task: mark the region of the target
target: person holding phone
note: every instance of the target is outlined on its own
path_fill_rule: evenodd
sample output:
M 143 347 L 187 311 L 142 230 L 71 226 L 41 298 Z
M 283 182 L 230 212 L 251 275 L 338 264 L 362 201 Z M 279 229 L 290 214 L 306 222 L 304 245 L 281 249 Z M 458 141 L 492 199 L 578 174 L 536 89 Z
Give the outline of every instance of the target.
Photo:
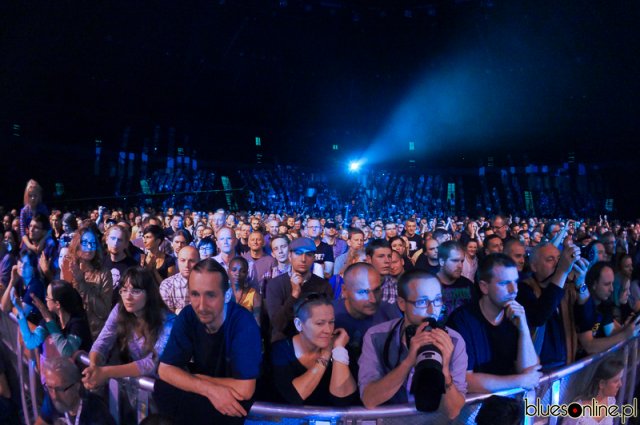
M 272 348 L 272 359 L 274 384 L 280 396 L 288 403 L 298 405 L 329 405 L 340 406 L 351 405 L 355 401 L 357 386 L 349 368 L 350 359 L 346 347 L 349 341 L 349 336 L 345 329 L 335 329 L 335 316 L 330 297 L 323 293 L 311 293 L 297 301 L 294 307 L 294 324 L 298 332 L 295 336 L 276 342 Z

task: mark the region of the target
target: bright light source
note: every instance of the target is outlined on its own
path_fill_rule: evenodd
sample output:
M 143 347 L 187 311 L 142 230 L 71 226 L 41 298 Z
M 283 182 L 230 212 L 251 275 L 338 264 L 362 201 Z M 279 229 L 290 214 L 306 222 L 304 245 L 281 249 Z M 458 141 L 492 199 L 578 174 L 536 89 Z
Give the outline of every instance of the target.
M 360 162 L 356 161 L 353 161 L 349 163 L 349 171 L 352 172 L 357 172 L 359 171 L 361 166 Z

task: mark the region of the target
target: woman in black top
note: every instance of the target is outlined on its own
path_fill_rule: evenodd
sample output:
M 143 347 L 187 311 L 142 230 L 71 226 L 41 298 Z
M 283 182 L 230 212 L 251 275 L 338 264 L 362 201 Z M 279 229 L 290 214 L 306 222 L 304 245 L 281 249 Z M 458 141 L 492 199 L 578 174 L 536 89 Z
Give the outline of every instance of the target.
M 162 228 L 156 225 L 149 225 L 143 229 L 143 241 L 145 250 L 145 254 L 141 258 L 141 266 L 150 270 L 153 274 L 155 280 L 158 285 L 166 278 L 176 273 L 176 265 L 175 258 L 166 254 L 160 250 L 160 245 L 164 238 L 164 234 Z
M 324 294 L 312 293 L 297 302 L 294 311 L 295 316 L 294 323 L 299 333 L 291 338 L 276 342 L 272 348 L 272 356 L 274 383 L 280 395 L 290 404 L 327 405 L 352 405 L 357 394 L 357 385 L 348 367 L 349 358 L 345 347 L 350 338 L 344 329 L 335 329 L 334 309 L 329 299 Z

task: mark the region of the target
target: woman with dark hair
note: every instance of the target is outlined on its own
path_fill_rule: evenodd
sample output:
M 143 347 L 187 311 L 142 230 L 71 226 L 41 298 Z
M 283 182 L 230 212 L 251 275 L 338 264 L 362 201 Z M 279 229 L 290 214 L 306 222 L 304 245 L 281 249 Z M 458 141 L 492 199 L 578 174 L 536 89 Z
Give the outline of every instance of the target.
M 200 258 L 201 260 L 215 256 L 216 249 L 215 244 L 212 237 L 205 237 L 200 240 L 196 246 L 199 252 Z
M 160 250 L 160 245 L 164 239 L 164 233 L 161 227 L 157 225 L 147 225 L 143 231 L 143 241 L 145 252 L 141 257 L 141 266 L 147 268 L 151 273 L 158 287 L 162 281 L 168 277 L 176 273 L 176 265 L 175 258 L 166 254 Z
M 32 244 L 28 237 L 28 228 L 33 217 L 37 214 L 41 214 L 48 216 L 49 213 L 47 207 L 42 202 L 43 188 L 34 180 L 32 179 L 27 182 L 25 189 L 23 199 L 24 205 L 20 212 L 19 221 L 19 228 L 21 240 L 25 247 L 33 251 L 37 251 L 38 247 L 36 245 Z
M 8 286 L 11 279 L 11 270 L 17 263 L 19 241 L 17 233 L 11 229 L 3 231 L 3 244 L 0 248 L 0 298 Z
M 286 402 L 297 405 L 350 405 L 355 401 L 357 386 L 349 368 L 349 357 L 346 346 L 350 338 L 344 329 L 335 329 L 335 320 L 334 309 L 330 299 L 325 294 L 311 293 L 294 304 L 294 324 L 299 333 L 291 338 L 276 342 L 272 348 L 273 377 L 277 391 Z
M 600 416 L 597 414 L 606 412 L 606 409 L 600 409 L 596 407 L 595 411 L 591 411 L 591 405 L 602 406 L 611 406 L 616 404 L 616 397 L 622 385 L 622 378 L 624 371 L 624 363 L 621 359 L 611 358 L 602 361 L 598 366 L 584 394 L 578 398 L 577 402 L 584 406 L 583 408 L 582 417 L 577 418 L 565 417 L 562 425 L 612 425 L 614 417 L 608 416 Z
M 238 256 L 233 258 L 229 263 L 228 270 L 228 275 L 230 284 L 235 296 L 236 303 L 244 307 L 253 314 L 259 327 L 260 325 L 262 298 L 257 290 L 249 286 L 248 278 L 249 270 L 249 262 L 243 257 Z
M 39 312 L 34 307 L 32 294 L 41 299 L 44 298 L 45 289 L 45 285 L 38 272 L 37 256 L 32 252 L 24 248 L 19 254 L 17 264 L 12 267 L 10 282 L 2 297 L 0 304 L 1 309 L 7 314 L 11 309 L 11 305 L 15 306 L 19 314 L 24 316 L 28 321 L 34 324 L 38 324 L 42 318 Z
M 397 252 L 402 256 L 403 262 L 404 270 L 407 271 L 414 269 L 414 265 L 410 258 L 407 256 L 408 248 L 405 239 L 400 236 L 394 236 L 389 239 L 389 242 L 391 249 Z
M 150 270 L 140 267 L 132 267 L 126 271 L 122 278 L 123 286 L 119 291 L 121 299 L 111 312 L 108 319 L 90 351 L 90 365 L 83 373 L 83 382 L 86 388 L 91 390 L 101 386 L 111 378 L 147 376 L 156 376 L 159 359 L 167 342 L 176 316 L 168 310 L 161 297 L 158 287 Z M 105 365 L 114 346 L 116 347 L 120 356 L 120 365 Z
M 63 257 L 61 271 L 61 278 L 71 283 L 78 292 L 82 298 L 90 326 L 92 337 L 95 339 L 104 325 L 112 306 L 112 299 L 113 285 L 111 272 L 103 267 L 103 248 L 95 232 L 87 227 L 83 227 L 75 233 L 74 237 L 70 244 L 67 255 Z
M 35 349 L 44 343 L 43 350 L 43 357 L 49 357 L 60 356 L 71 357 L 78 349 L 87 351 L 90 349 L 92 340 L 86 314 L 82 306 L 82 299 L 76 290 L 67 282 L 60 280 L 53 280 L 47 288 L 46 305 L 37 297 L 33 296 L 33 302 L 44 318 L 32 333 L 25 319 L 19 319 L 19 324 L 25 345 L 29 349 Z M 47 339 L 51 343 L 46 343 Z

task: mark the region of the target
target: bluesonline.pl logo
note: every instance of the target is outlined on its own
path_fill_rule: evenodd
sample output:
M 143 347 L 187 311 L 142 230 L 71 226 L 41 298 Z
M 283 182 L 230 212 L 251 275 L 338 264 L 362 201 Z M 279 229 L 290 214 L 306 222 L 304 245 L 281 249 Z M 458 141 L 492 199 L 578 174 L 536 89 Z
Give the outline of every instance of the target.
M 525 415 L 533 417 L 569 417 L 573 418 L 586 417 L 606 417 L 620 418 L 621 424 L 625 424 L 628 418 L 638 417 L 637 397 L 633 399 L 633 404 L 615 405 L 608 405 L 599 403 L 596 399 L 592 399 L 590 403 L 586 404 L 575 403 L 554 405 L 552 404 L 543 405 L 540 399 L 536 398 L 535 404 L 530 404 L 528 399 L 524 397 Z

